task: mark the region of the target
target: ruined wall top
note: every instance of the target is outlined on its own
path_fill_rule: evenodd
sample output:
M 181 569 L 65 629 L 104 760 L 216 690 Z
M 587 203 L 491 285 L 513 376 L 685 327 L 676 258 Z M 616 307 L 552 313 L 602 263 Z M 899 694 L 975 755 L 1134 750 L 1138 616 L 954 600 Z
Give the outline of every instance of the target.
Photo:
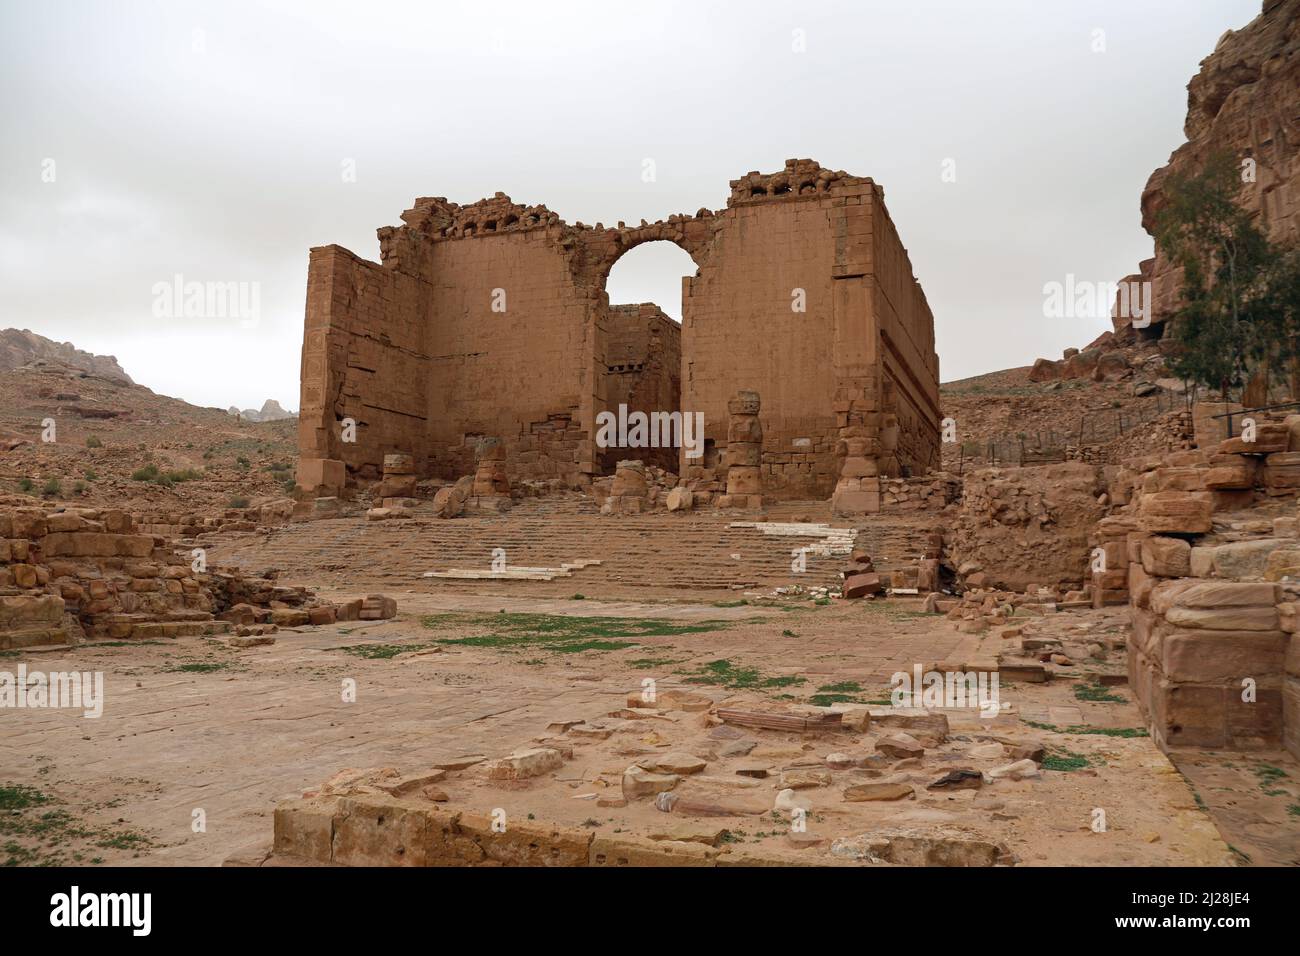
M 727 202 L 728 207 L 764 202 L 785 197 L 804 197 L 827 194 L 835 185 L 875 185 L 871 178 L 853 176 L 845 172 L 825 169 L 813 159 L 787 159 L 783 171 L 770 174 L 752 171 L 741 178 L 730 182 L 731 193 Z
M 591 227 L 579 221 L 571 225 L 544 205 L 519 205 L 501 191 L 491 197 L 463 206 L 441 197 L 421 197 L 400 216 L 406 226 L 380 228 L 377 233 L 386 252 L 397 237 L 416 235 L 436 242 L 550 228 L 573 239 L 583 239 L 592 232 L 604 233 L 625 248 L 654 239 L 680 239 L 687 224 L 714 219 L 715 211 L 701 207 L 694 215 L 676 214 L 650 224 L 643 218 L 637 226 L 621 221 L 610 228 L 599 222 Z M 874 185 L 874 180 L 824 168 L 812 159 L 789 159 L 782 170 L 768 175 L 755 170 L 731 182 L 727 208 L 764 202 L 785 201 L 826 195 L 836 186 Z

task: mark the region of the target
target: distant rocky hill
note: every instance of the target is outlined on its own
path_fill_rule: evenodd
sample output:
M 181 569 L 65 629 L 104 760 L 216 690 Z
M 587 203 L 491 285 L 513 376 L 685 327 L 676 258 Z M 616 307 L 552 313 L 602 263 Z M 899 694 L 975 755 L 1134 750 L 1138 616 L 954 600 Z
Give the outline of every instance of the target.
M 20 368 L 35 361 L 57 362 L 106 379 L 127 384 L 135 384 L 128 374 L 119 366 L 115 357 L 95 355 L 78 349 L 70 343 L 59 343 L 25 329 L 11 329 L 0 330 L 0 372 Z
M 242 418 L 242 420 L 252 422 L 264 422 L 277 421 L 296 418 L 297 414 L 285 410 L 275 399 L 267 399 L 260 410 L 250 409 L 241 410 L 235 406 L 231 406 L 228 410 L 228 414 Z

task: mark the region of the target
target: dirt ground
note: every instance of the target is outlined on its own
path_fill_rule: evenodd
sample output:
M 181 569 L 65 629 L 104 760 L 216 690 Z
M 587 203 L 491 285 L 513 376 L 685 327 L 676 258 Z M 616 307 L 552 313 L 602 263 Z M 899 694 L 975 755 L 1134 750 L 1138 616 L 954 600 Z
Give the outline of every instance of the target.
M 405 775 L 469 754 L 494 759 L 545 742 L 567 753 L 561 769 L 520 783 L 488 779 L 486 761 L 449 771 L 437 784 L 453 806 L 605 831 L 687 837 L 801 862 L 850 862 L 861 834 L 922 831 L 946 840 L 1003 847 L 1007 863 L 1079 865 L 1280 864 L 1300 859 L 1300 820 L 1284 808 L 1299 802 L 1297 764 L 1279 755 L 1199 755 L 1186 781 L 1144 734 L 1126 688 L 1108 686 L 1124 668 L 1119 649 L 1044 684 L 1002 683 L 999 715 L 989 720 L 973 710 L 948 711 L 950 734 L 914 761 L 884 758 L 873 745 L 898 730 L 882 725 L 891 674 L 961 655 L 966 637 L 913 602 L 638 603 L 488 595 L 468 585 L 400 594 L 397 619 L 280 631 L 273 645 L 237 650 L 221 639 L 192 638 L 23 654 L 28 669 L 103 671 L 106 703 L 98 720 L 65 710 L 8 712 L 0 740 L 1 862 L 215 865 L 251 845 L 270 844 L 275 803 L 313 790 L 344 768 L 392 768 Z M 650 678 L 661 695 L 678 690 L 730 707 L 866 704 L 877 717 L 864 733 L 804 734 L 717 726 L 703 712 L 666 708 L 645 716 L 626 707 Z M 683 751 L 706 762 L 674 790 L 683 800 L 726 802 L 737 814 L 700 821 L 664 813 L 642 798 L 616 807 L 629 764 Z M 1119 646 L 1123 611 L 1064 612 L 1030 623 L 1026 632 Z M 1042 745 L 1049 756 L 1034 779 L 985 781 L 978 789 L 927 789 L 952 769 L 994 770 L 1022 745 Z M 913 796 L 891 801 L 849 802 L 842 792 L 860 783 L 902 783 Z M 790 813 L 774 811 L 774 799 L 787 782 L 807 807 L 807 835 L 792 836 Z M 827 769 L 832 752 L 855 758 L 856 766 Z

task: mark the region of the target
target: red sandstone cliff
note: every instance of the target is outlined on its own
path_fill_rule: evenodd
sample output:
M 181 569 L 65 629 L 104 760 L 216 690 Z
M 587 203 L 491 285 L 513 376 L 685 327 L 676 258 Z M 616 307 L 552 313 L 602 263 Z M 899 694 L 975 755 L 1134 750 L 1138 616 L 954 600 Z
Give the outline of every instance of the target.
M 1300 0 L 1265 0 L 1261 14 L 1244 28 L 1225 33 L 1188 85 L 1188 112 L 1184 129 L 1189 141 L 1173 152 L 1168 163 L 1151 175 L 1141 197 L 1142 224 L 1153 235 L 1156 215 L 1164 203 L 1163 187 L 1172 174 L 1193 172 L 1215 151 L 1226 151 L 1240 160 L 1255 160 L 1255 182 L 1245 182 L 1241 195 L 1243 203 L 1257 215 L 1266 235 L 1274 241 L 1294 241 L 1300 233 L 1300 108 Z M 1176 303 L 1178 284 L 1175 269 L 1158 250 L 1154 259 L 1145 261 L 1136 279 L 1152 280 L 1153 327 L 1166 321 Z M 1127 319 L 1115 318 L 1117 332 L 1129 323 Z

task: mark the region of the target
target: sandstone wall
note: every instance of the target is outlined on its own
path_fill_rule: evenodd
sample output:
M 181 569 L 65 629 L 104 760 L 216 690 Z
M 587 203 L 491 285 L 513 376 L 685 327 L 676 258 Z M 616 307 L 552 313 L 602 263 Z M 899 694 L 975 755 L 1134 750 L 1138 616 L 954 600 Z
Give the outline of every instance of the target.
M 919 284 L 913 276 L 911 264 L 879 192 L 869 196 L 873 227 L 873 251 L 871 275 L 874 284 L 873 319 L 880 336 L 883 383 L 880 407 L 885 416 L 892 414 L 898 431 L 895 443 L 896 471 L 888 467 L 885 474 L 920 474 L 938 467 L 940 454 L 937 423 L 941 417 L 938 386 L 939 370 L 935 349 L 933 317 Z
M 822 197 L 804 200 L 749 201 L 720 215 L 708 265 L 688 284 L 683 313 L 682 410 L 703 413 L 706 437 L 721 451 L 727 446 L 728 400 L 739 390 L 754 390 L 762 396 L 764 486 L 767 493 L 789 497 L 828 498 L 835 480 L 833 378 L 825 373 L 832 363 L 834 241 Z M 804 289 L 808 310 L 803 313 L 792 312 L 792 290 Z
M 727 208 L 633 226 L 568 225 L 543 206 L 521 206 L 503 194 L 463 207 L 439 197 L 418 199 L 403 215 L 404 226 L 379 229 L 383 265 L 366 262 L 334 246 L 312 252 L 304 347 L 300 483 L 309 488 L 338 488 L 344 469 L 373 478 L 386 453 L 411 453 L 420 473 L 450 478 L 469 470 L 472 448 L 484 434 L 502 439 L 510 472 L 522 477 L 559 477 L 580 486 L 620 457 L 648 458 L 641 448 L 602 458 L 594 447 L 596 413 L 615 409 L 626 389 L 612 377 L 625 319 L 610 312 L 604 285 L 617 258 L 645 241 L 672 241 L 690 253 L 699 271 L 684 281 L 679 402 L 668 402 L 660 380 L 649 398 L 687 413 L 701 412 L 718 467 L 725 464 L 728 399 L 740 390 L 758 391 L 763 400 L 762 494 L 777 498 L 828 497 L 842 474 L 846 437 L 866 445 L 877 474 L 923 473 L 938 461 L 938 372 L 930 311 L 883 205 L 883 191 L 871 180 L 821 168 L 812 160 L 789 160 L 781 172 L 733 180 Z M 336 436 L 338 419 L 351 412 L 363 425 L 355 447 L 342 447 Z M 879 494 L 841 500 L 878 505 Z M 797 294 L 805 309 L 791 308 Z
M 605 406 L 616 414 L 620 404 L 626 405 L 629 412 L 639 411 L 646 413 L 679 411 L 681 395 L 681 327 L 652 303 L 609 307 L 604 324 L 605 352 Z M 676 473 L 678 469 L 678 451 L 672 448 L 646 448 L 637 450 L 637 456 L 646 462 Z M 618 461 L 628 457 L 627 450 L 606 449 L 598 451 L 603 471 L 611 473 Z
M 533 230 L 455 239 L 432 243 L 428 274 L 433 288 L 426 316 L 429 340 L 428 448 L 434 475 L 451 479 L 469 471 L 474 443 L 482 435 L 502 438 L 513 473 L 521 477 L 574 477 L 580 462 L 591 460 L 591 424 L 582 416 L 591 412 L 594 400 L 591 346 L 592 303 L 577 286 L 562 250 L 545 232 Z M 504 311 L 493 311 L 495 289 L 504 295 Z
M 423 463 L 426 453 L 423 438 L 431 363 L 424 346 L 429 285 L 411 274 L 369 262 L 336 245 L 311 249 L 301 376 L 299 450 L 301 459 L 343 460 L 351 468 L 377 478 L 385 454 L 409 450 Z M 351 417 L 357 424 L 357 441 L 350 443 L 342 441 L 342 420 Z

